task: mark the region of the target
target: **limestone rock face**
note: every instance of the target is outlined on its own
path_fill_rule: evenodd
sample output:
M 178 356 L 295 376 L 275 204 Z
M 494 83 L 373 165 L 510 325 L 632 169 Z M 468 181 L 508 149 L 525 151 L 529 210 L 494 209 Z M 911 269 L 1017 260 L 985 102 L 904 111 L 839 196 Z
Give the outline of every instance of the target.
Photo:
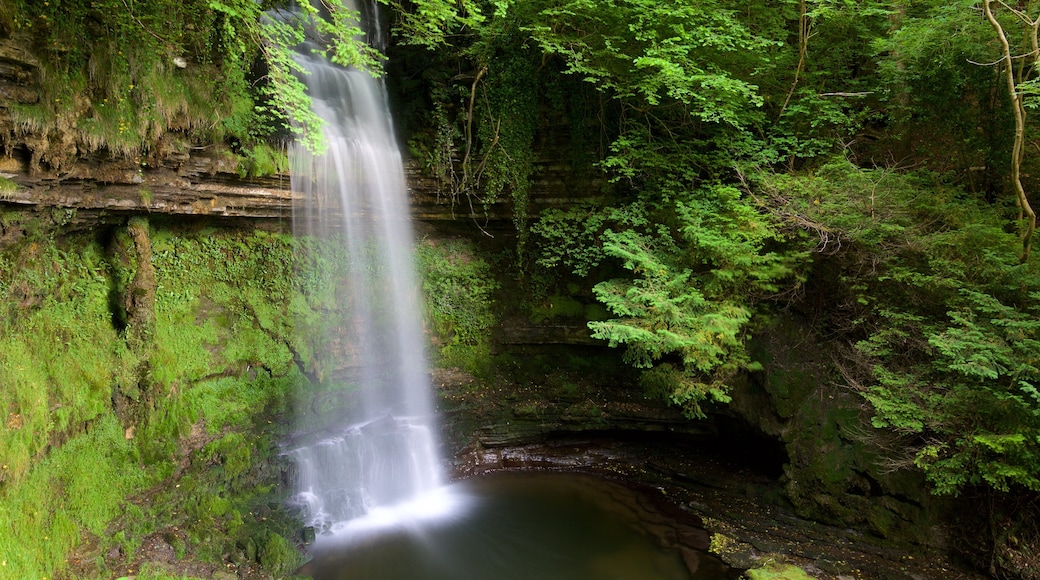
M 878 537 L 941 547 L 946 540 L 942 519 L 953 507 L 949 500 L 932 495 L 919 472 L 891 468 L 899 450 L 884 440 L 885 435 L 871 426 L 859 393 L 844 384 L 839 373 L 845 345 L 820 339 L 808 319 L 793 313 L 784 313 L 759 330 L 749 346 L 753 357 L 764 369 L 733 385 L 732 402 L 727 408 L 753 429 L 782 441 L 787 457 L 781 480 L 786 498 L 801 517 L 847 528 L 865 530 Z
M 39 95 L 35 87 L 39 62 L 25 47 L 28 39 L 14 35 L 13 37 L 0 38 L 0 107 L 5 107 L 5 103 L 31 104 L 38 101 Z
M 11 180 L 19 187 L 13 192 L 0 191 L 0 209 L 76 209 L 76 221 L 87 227 L 93 219 L 100 223 L 123 220 L 129 215 L 158 214 L 283 222 L 288 227 L 291 222 L 293 200 L 300 195 L 291 189 L 289 174 L 283 174 L 260 178 L 239 177 L 234 158 L 218 153 L 202 152 L 190 155 L 165 157 L 160 163 L 136 166 L 126 161 L 115 161 L 86 157 L 55 171 L 45 166 L 34 171 L 31 167 L 29 145 L 23 142 L 13 146 L 14 152 L 0 158 L 0 175 Z M 471 224 L 492 230 L 512 228 L 512 202 L 506 195 L 488 207 L 471 208 L 465 200 L 453 199 L 444 186 L 428 176 L 416 164 L 408 163 L 406 169 L 414 219 L 447 227 L 466 227 Z M 528 207 L 529 218 L 548 207 L 565 207 L 599 194 L 599 185 L 588 180 L 583 183 L 571 177 L 568 166 L 543 163 L 533 186 Z M 0 127 L 3 122 L 0 108 Z
M 125 161 L 80 160 L 61 171 L 50 170 L 31 172 L 26 159 L 14 155 L 0 160 L 0 174 L 18 184 L 18 190 L 0 195 L 0 202 L 9 206 L 67 208 L 103 214 L 126 214 L 147 213 L 227 217 L 270 218 L 289 218 L 293 199 L 288 176 L 284 175 L 260 179 L 242 179 L 235 173 L 236 164 L 225 156 L 191 156 L 184 159 L 168 158 L 160 167 L 136 167 Z
M 76 127 L 84 115 L 89 116 L 90 98 L 79 94 L 63 107 L 49 127 L 37 127 L 17 106 L 37 104 L 41 98 L 42 63 L 32 52 L 31 35 L 0 29 L 0 175 L 15 182 L 16 191 L 0 186 L 0 210 L 60 211 L 75 210 L 71 225 L 90 226 L 92 222 L 121 221 L 134 214 L 164 214 L 229 219 L 270 220 L 291 224 L 292 193 L 288 174 L 255 179 L 239 177 L 237 158 L 221 146 L 194 147 L 173 127 L 147 146 L 139 159 L 113 155 L 96 143 L 84 142 Z M 509 191 L 489 204 L 452 194 L 450 185 L 440 181 L 418 163 L 405 160 L 413 218 L 451 229 L 465 228 L 512 232 L 513 204 Z M 604 180 L 577 172 L 571 167 L 564 127 L 546 131 L 559 138 L 540 143 L 526 209 L 529 219 L 548 207 L 562 207 L 603 194 Z M 17 237 L 17 227 L 0 219 L 0 244 Z
M 20 33 L 5 36 L 0 29 L 0 175 L 17 184 L 15 192 L 0 187 L 0 210 L 76 210 L 73 225 L 89 226 L 91 221 L 125 220 L 128 214 L 162 214 L 203 215 L 223 217 L 287 218 L 292 207 L 287 175 L 259 180 L 239 179 L 235 159 L 214 148 L 195 151 L 159 146 L 144 166 L 131 159 L 112 159 L 104 150 L 88 154 L 77 145 L 69 128 L 38 129 L 18 120 L 16 106 L 36 104 L 39 99 L 40 62 L 29 49 L 31 37 Z M 0 232 L 0 243 L 17 237 L 11 230 L 17 227 L 7 222 Z

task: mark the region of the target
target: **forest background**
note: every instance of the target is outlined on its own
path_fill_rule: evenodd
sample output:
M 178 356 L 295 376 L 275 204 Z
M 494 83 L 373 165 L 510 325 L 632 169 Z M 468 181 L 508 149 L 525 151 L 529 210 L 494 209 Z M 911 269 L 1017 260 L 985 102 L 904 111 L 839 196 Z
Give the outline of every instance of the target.
M 697 2 L 646 0 L 388 0 L 389 56 L 363 47 L 349 9 L 330 0 L 309 11 L 336 62 L 387 73 L 399 130 L 411 156 L 438 179 L 450 203 L 476 216 L 504 196 L 512 204 L 515 266 L 525 291 L 542 296 L 562 287 L 601 306 L 587 323 L 593 336 L 621 349 L 648 391 L 682 407 L 693 420 L 727 401 L 735 378 L 761 370 L 748 341 L 779 312 L 797 312 L 834 353 L 833 372 L 869 412 L 874 444 L 886 450 L 885 469 L 921 472 L 936 495 L 976 494 L 1035 515 L 1040 482 L 1040 272 L 1031 253 L 1036 218 L 1029 201 L 1040 184 L 1040 130 L 1032 115 L 1038 103 L 1040 3 L 984 0 L 708 0 Z M 32 164 L 58 169 L 77 155 L 100 154 L 131 159 L 143 166 L 170 153 L 225 142 L 247 176 L 286 170 L 282 143 L 294 136 L 320 150 L 320 122 L 312 116 L 289 51 L 308 33 L 294 21 L 264 18 L 279 2 L 244 0 L 14 0 L 0 5 L 0 29 L 29 38 L 42 58 L 40 101 L 9 107 L 18 135 L 70 134 L 72 142 L 35 149 Z M 567 143 L 573 171 L 602 179 L 602 192 L 583 204 L 534 214 L 528 210 L 537 151 L 548 143 Z M 1040 543 L 1038 524 L 1013 517 L 997 535 Z

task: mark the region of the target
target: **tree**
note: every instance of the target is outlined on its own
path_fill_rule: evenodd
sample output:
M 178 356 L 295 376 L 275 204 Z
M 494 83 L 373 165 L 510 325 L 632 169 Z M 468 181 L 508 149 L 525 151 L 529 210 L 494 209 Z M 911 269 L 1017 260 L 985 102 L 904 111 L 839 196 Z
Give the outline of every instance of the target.
M 792 277 L 796 255 L 769 247 L 780 239 L 772 223 L 739 189 L 725 183 L 736 157 L 754 155 L 761 144 L 752 131 L 761 124 L 763 98 L 748 77 L 766 65 L 776 41 L 757 35 L 726 3 L 685 3 L 637 1 L 592 2 L 581 0 L 558 4 L 527 3 L 521 27 L 541 49 L 543 61 L 558 62 L 561 74 L 579 78 L 615 105 L 609 131 L 616 135 L 600 165 L 620 191 L 628 191 L 623 200 L 589 215 L 555 213 L 534 228 L 549 253 L 541 258 L 587 272 L 590 257 L 584 248 L 560 257 L 560 231 L 576 229 L 571 220 L 592 220 L 601 226 L 591 233 L 599 253 L 591 260 L 620 266 L 619 275 L 594 285 L 594 294 L 616 318 L 588 323 L 593 335 L 625 349 L 625 360 L 643 371 L 643 383 L 649 390 L 683 407 L 690 416 L 703 417 L 705 402 L 726 402 L 729 381 L 739 371 L 755 367 L 743 348 L 756 300 L 776 290 L 780 281 Z
M 838 262 L 843 275 L 825 290 L 836 305 L 825 309 L 825 331 L 851 341 L 855 350 L 840 363 L 845 381 L 871 405 L 873 425 L 894 439 L 886 460 L 890 469 L 919 468 L 939 494 L 957 494 L 971 488 L 989 488 L 1004 493 L 1016 490 L 1040 491 L 1040 302 L 1040 269 L 1017 261 L 1018 235 L 1004 231 L 1002 218 L 985 203 L 929 174 L 858 168 L 841 159 L 805 175 L 759 174 L 753 186 L 793 230 L 811 230 L 816 251 Z
M 1025 28 L 1030 50 L 1022 55 L 1013 55 L 1004 27 L 994 14 L 994 0 L 984 0 L 983 5 L 986 17 L 993 28 L 1001 46 L 1003 74 L 1006 81 L 1010 105 L 1015 121 L 1015 132 L 1012 146 L 1010 179 L 1019 210 L 1019 219 L 1021 231 L 1022 249 L 1019 260 L 1023 263 L 1027 261 L 1030 255 L 1033 234 L 1036 228 L 1036 215 L 1030 204 L 1022 183 L 1021 172 L 1025 146 L 1026 116 L 1026 107 L 1023 92 L 1035 84 L 1035 76 L 1027 81 L 1023 77 L 1025 71 L 1033 71 L 1040 60 L 1040 42 L 1037 35 L 1040 30 L 1040 15 L 1034 17 L 1029 14 L 1029 6 L 1015 8 L 1000 1 Z M 1024 86 L 1024 82 L 1029 82 L 1030 87 Z M 1015 60 L 1020 60 L 1017 68 Z

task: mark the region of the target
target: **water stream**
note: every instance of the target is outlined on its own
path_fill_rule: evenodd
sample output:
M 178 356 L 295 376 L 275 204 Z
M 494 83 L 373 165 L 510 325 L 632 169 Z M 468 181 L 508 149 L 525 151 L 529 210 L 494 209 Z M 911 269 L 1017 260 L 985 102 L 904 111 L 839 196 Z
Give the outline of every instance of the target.
M 305 507 L 309 525 L 324 531 L 334 531 L 348 521 L 403 502 L 412 502 L 439 489 L 442 481 L 433 427 L 435 423 L 421 325 L 412 251 L 413 241 L 401 156 L 393 134 L 383 83 L 366 72 L 335 66 L 313 51 L 317 47 L 308 43 L 299 49 L 297 59 L 308 73 L 304 78 L 316 112 L 325 122 L 326 153 L 317 156 L 299 144 L 290 148 L 293 190 L 303 195 L 294 206 L 294 231 L 342 243 L 348 254 L 349 281 L 339 294 L 340 304 L 349 310 L 350 322 L 334 339 L 351 345 L 350 360 L 341 362 L 353 368 L 361 390 L 361 404 L 355 416 L 345 420 L 341 428 L 308 445 L 289 452 L 296 466 L 296 501 Z M 365 6 L 367 13 L 375 12 L 375 2 Z
M 342 365 L 352 368 L 361 387 L 359 412 L 288 452 L 293 462 L 294 502 L 317 533 L 311 549 L 314 559 L 302 572 L 319 580 L 350 579 L 595 579 L 606 578 L 713 579 L 733 577 L 718 564 L 703 567 L 696 552 L 673 545 L 666 549 L 615 496 L 587 479 L 495 477 L 445 485 L 437 450 L 436 423 L 420 321 L 412 252 L 413 242 L 401 156 L 395 143 L 383 83 L 366 73 L 332 65 L 303 47 L 298 58 L 309 73 L 305 79 L 317 113 L 326 121 L 327 153 L 317 156 L 297 145 L 290 150 L 293 190 L 302 194 L 294 210 L 294 228 L 298 234 L 323 237 L 344 244 L 349 263 L 350 279 L 340 290 L 339 301 L 350 311 L 350 322 L 333 341 L 351 346 Z M 377 5 L 372 1 L 363 12 L 371 14 Z

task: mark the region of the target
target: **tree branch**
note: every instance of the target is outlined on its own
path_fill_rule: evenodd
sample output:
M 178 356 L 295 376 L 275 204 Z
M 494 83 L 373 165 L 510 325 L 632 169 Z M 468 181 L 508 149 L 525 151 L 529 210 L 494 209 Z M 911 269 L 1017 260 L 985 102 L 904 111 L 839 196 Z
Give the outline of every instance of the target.
M 800 0 L 799 27 L 799 60 L 795 72 L 795 76 L 789 91 L 781 108 L 777 116 L 780 117 L 785 111 L 795 91 L 799 81 L 801 72 L 804 68 L 807 55 L 808 41 L 810 36 L 809 31 L 810 26 L 806 9 L 806 0 Z
M 1012 151 L 1011 168 L 1011 179 L 1020 213 L 1022 250 L 1019 260 L 1023 264 L 1029 259 L 1033 234 L 1036 228 L 1036 215 L 1028 200 L 1021 179 L 1021 165 L 1024 153 L 1025 119 L 1026 113 L 1021 96 L 1017 89 L 1012 53 L 1005 31 L 993 13 L 993 0 L 985 0 L 983 8 L 987 19 L 993 28 L 1002 47 L 1005 66 L 1004 76 L 1007 83 L 1016 127 Z M 1040 19 L 1029 21 L 1035 51 L 1036 47 L 1037 30 L 1040 25 Z

